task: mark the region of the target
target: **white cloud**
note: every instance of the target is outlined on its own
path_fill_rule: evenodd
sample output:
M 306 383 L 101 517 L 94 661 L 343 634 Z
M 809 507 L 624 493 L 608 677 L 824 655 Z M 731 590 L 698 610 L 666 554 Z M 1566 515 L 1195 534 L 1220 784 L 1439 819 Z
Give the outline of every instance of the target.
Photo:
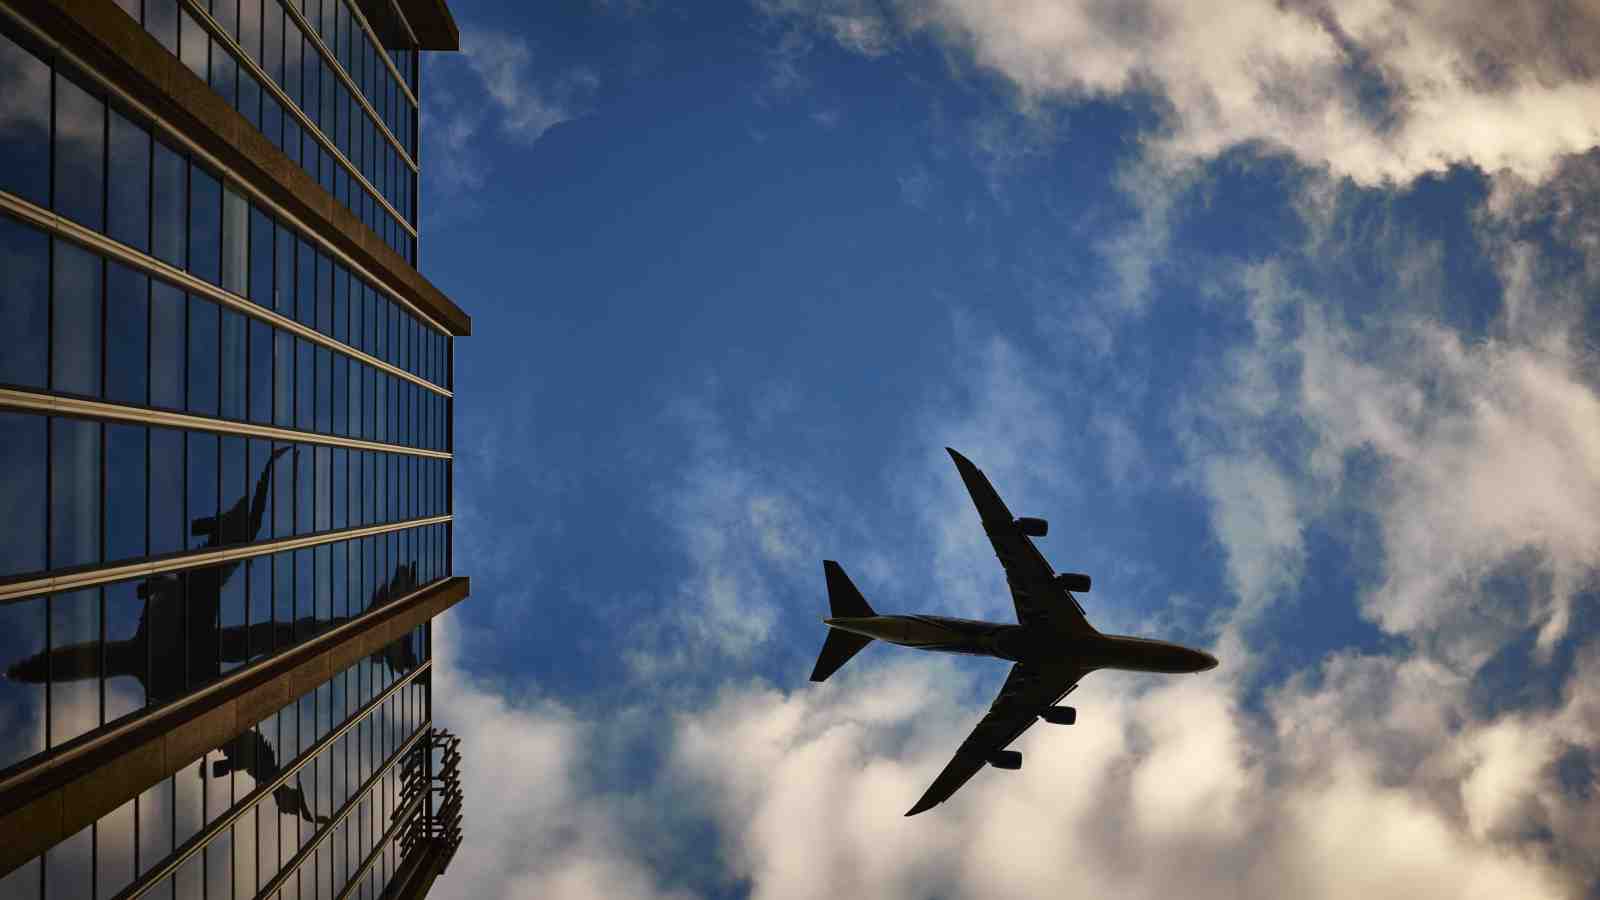
M 1114 4 L 1090 0 L 904 0 L 895 4 L 894 26 L 874 7 L 859 3 L 763 3 L 766 12 L 805 19 L 846 47 L 858 47 L 852 31 L 932 33 L 1016 85 L 1025 104 L 1045 100 L 1153 96 L 1166 108 L 1162 130 L 1147 137 L 1153 154 L 1170 162 L 1212 158 L 1230 148 L 1255 142 L 1366 185 L 1410 180 L 1461 163 L 1541 181 L 1562 157 L 1600 144 L 1600 84 L 1594 77 L 1600 58 L 1600 11 L 1587 4 L 1462 2 L 1314 4 L 1251 0 L 1220 5 L 1161 0 Z M 892 42 L 875 39 L 863 52 L 880 52 Z M 841 34 L 837 19 L 861 23 Z

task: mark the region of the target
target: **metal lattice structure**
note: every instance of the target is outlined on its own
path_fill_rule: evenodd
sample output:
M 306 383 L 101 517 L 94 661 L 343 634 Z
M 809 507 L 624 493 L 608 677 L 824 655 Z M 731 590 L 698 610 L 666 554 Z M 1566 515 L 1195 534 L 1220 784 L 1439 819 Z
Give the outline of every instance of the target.
M 401 809 L 409 808 L 413 800 L 421 799 L 420 806 L 409 821 L 401 838 L 403 854 L 410 859 L 414 853 L 427 849 L 439 854 L 438 872 L 444 871 L 462 840 L 462 791 L 460 781 L 460 738 L 445 730 L 434 728 L 403 763 Z

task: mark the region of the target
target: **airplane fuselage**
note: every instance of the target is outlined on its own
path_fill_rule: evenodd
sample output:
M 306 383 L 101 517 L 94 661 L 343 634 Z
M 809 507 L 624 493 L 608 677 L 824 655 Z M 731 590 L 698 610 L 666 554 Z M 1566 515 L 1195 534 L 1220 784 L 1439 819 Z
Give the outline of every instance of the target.
M 1096 669 L 1115 669 L 1172 674 L 1199 672 L 1214 668 L 1217 662 L 1210 654 L 1167 641 L 1106 634 L 1067 634 L 1048 629 L 929 615 L 879 615 L 864 617 L 830 618 L 823 620 L 829 627 L 911 648 L 987 656 L 1036 665 L 1072 662 Z

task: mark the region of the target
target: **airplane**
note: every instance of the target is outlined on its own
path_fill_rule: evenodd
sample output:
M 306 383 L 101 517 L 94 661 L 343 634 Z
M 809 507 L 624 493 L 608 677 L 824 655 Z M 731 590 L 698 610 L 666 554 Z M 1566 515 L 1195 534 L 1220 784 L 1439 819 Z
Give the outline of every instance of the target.
M 1021 769 L 1021 751 L 1004 749 L 1038 720 L 1069 726 L 1077 720 L 1074 707 L 1058 705 L 1090 671 L 1111 669 L 1174 674 L 1202 672 L 1216 667 L 1217 659 L 1209 653 L 1164 641 L 1101 633 L 1090 625 L 1073 592 L 1089 592 L 1091 577 L 1076 573 L 1056 574 L 1030 538 L 1046 536 L 1048 525 L 1044 519 L 1014 517 L 982 471 L 962 454 L 946 447 L 981 516 L 983 527 L 1007 576 L 1019 624 L 987 622 L 928 615 L 881 615 L 875 612 L 836 561 L 823 561 L 831 615 L 822 621 L 830 628 L 810 679 L 823 682 L 874 639 L 912 648 L 996 657 L 1014 662 L 1010 673 L 989 710 L 907 816 L 920 814 L 947 800 L 986 765 L 1008 770 Z

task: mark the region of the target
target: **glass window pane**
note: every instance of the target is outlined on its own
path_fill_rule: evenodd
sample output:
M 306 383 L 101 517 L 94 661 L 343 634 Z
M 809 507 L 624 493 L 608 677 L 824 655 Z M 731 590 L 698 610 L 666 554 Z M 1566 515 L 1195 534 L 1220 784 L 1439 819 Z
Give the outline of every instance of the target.
M 93 825 L 83 828 L 76 834 L 51 847 L 44 855 L 48 896 L 65 900 L 87 900 L 92 897 L 93 851 Z
M 100 395 L 102 258 L 67 241 L 54 241 L 54 272 L 52 314 L 52 390 L 91 396 Z
M 297 238 L 296 293 L 296 306 L 295 317 L 301 323 L 311 327 L 315 327 L 316 283 L 316 271 L 315 252 L 312 244 L 303 238 Z
M 108 338 L 106 348 L 106 396 L 108 400 L 137 405 L 148 403 L 149 365 L 149 299 L 149 281 L 145 275 L 115 262 L 107 262 L 106 322 Z
M 185 574 L 187 585 L 187 606 L 183 631 L 188 658 L 188 676 L 187 689 L 192 690 L 216 679 L 220 674 L 218 621 L 222 582 L 232 567 L 211 566 L 188 570 Z
M 242 196 L 231 189 L 223 188 L 222 227 L 222 286 L 233 293 L 244 295 L 246 291 L 249 206 Z
M 272 607 L 272 567 L 270 557 L 258 557 L 246 561 L 248 614 L 250 626 L 247 636 L 247 652 L 246 661 L 252 661 L 271 652 L 273 644 Z
M 165 428 L 150 428 L 149 464 L 150 472 L 148 537 L 152 556 L 175 552 L 183 548 L 186 522 L 184 518 L 183 477 L 185 461 L 183 435 L 181 431 Z
M 107 723 L 144 707 L 149 650 L 141 626 L 146 601 L 138 593 L 144 581 L 123 581 L 105 587 L 105 610 L 106 632 L 104 685 Z
M 249 299 L 269 308 L 273 306 L 272 293 L 274 226 L 272 219 L 258 208 L 251 206 L 249 228 L 249 260 L 250 272 Z
M 152 237 L 153 255 L 174 266 L 183 267 L 186 255 L 186 214 L 189 207 L 187 182 L 188 167 L 184 157 L 156 140 L 153 144 Z
M 0 33 L 0 94 L 6 97 L 6 115 L 0 119 L 0 158 L 7 162 L 0 168 L 0 187 L 41 206 L 49 206 L 50 168 L 51 73 L 47 64 L 6 36 Z
M 0 258 L 5 274 L 0 280 L 0 321 L 4 321 L 8 336 L 6 351 L 0 354 L 0 383 L 42 388 L 46 385 L 48 351 L 49 241 L 44 233 L 6 217 L 0 217 Z
M 150 384 L 151 402 L 153 406 L 180 409 L 184 406 L 186 349 L 186 304 L 184 294 L 168 283 L 152 279 L 150 294 L 151 313 L 150 322 L 151 335 Z
M 222 518 L 221 543 L 229 545 L 244 543 L 252 538 L 249 489 L 247 467 L 247 442 L 245 437 L 225 435 L 220 437 L 220 507 Z
M 224 99 L 231 106 L 237 106 L 237 85 L 238 65 L 234 57 L 219 44 L 214 43 L 211 54 L 209 80 L 212 90 Z
M 275 330 L 274 339 L 274 425 L 292 428 L 294 423 L 293 393 L 295 368 L 294 349 L 294 337 L 292 333 L 282 330 Z
M 347 415 L 348 392 L 347 377 L 349 358 L 340 352 L 331 355 L 332 364 L 330 408 L 331 430 L 334 435 L 347 435 Z
M 241 566 L 225 578 L 222 585 L 219 612 L 220 631 L 219 636 L 219 649 L 220 671 L 225 673 L 241 666 L 248 657 L 248 636 L 246 624 L 246 595 L 247 577 Z
M 100 592 L 99 587 L 74 592 L 54 594 L 50 599 L 50 630 L 49 745 L 54 747 L 99 726 Z
M 315 528 L 319 533 L 331 529 L 332 481 L 332 447 L 320 445 L 314 448 L 316 469 L 315 494 Z
M 316 385 L 313 346 L 308 340 L 295 337 L 295 374 L 296 382 L 294 427 L 304 430 L 313 430 L 314 401 Z
M 220 522 L 218 518 L 218 441 L 216 435 L 203 432 L 187 432 L 187 509 L 189 544 L 191 549 L 215 547 L 220 543 Z
M 46 653 L 46 600 L 40 597 L 0 605 L 0 665 L 4 666 L 8 676 L 0 681 L 0 708 L 8 711 L 7 727 L 0 730 L 0 769 L 45 750 L 45 689 L 49 659 Z
M 295 279 L 294 275 L 295 253 L 295 240 L 293 232 L 280 223 L 276 227 L 276 244 L 274 298 L 273 308 L 283 315 L 292 317 L 294 313 L 294 301 Z
M 269 324 L 252 318 L 249 322 L 249 417 L 252 422 L 267 423 L 272 421 L 273 381 L 273 329 Z
M 62 215 L 94 230 L 102 230 L 104 222 L 103 195 L 105 171 L 105 107 L 101 100 L 58 73 L 55 77 L 54 206 Z
M 295 508 L 295 533 L 302 536 L 313 532 L 313 503 L 314 481 L 313 469 L 314 455 L 310 444 L 298 444 L 294 454 L 296 477 Z
M 274 650 L 280 650 L 292 642 L 295 618 L 294 597 L 294 569 L 293 550 L 273 554 L 274 575 L 273 580 L 273 616 L 275 625 L 274 634 Z
M 319 433 L 327 434 L 332 432 L 332 355 L 328 348 L 318 345 L 314 347 L 315 367 L 315 430 Z
M 130 799 L 117 809 L 102 817 L 96 824 L 95 845 L 96 897 L 112 898 L 134 879 L 134 831 L 135 827 L 134 800 Z
M 348 342 L 349 297 L 350 293 L 349 289 L 350 277 L 348 270 L 341 266 L 337 266 L 334 275 L 334 284 L 331 334 L 337 341 Z
M 149 250 L 150 175 L 151 169 L 151 138 L 145 128 L 130 121 L 113 109 L 109 113 L 109 154 L 107 232 L 112 238 L 142 251 Z
M 296 106 L 303 106 L 301 101 L 303 76 L 301 63 L 302 51 L 302 38 L 298 29 L 286 15 L 283 23 L 284 37 L 284 59 L 282 87 Z
M 147 431 L 144 426 L 108 422 L 105 426 L 106 454 L 105 508 L 103 512 L 107 562 L 135 558 L 146 555 L 146 488 Z
M 190 208 L 188 270 L 199 278 L 214 284 L 220 283 L 222 212 L 221 184 L 218 178 L 196 164 L 190 167 Z
M 91 564 L 99 561 L 100 443 L 100 422 L 54 417 L 51 421 L 50 526 L 49 567 L 58 568 Z
M 293 444 L 280 442 L 275 445 L 275 460 L 272 477 L 273 507 L 272 518 L 274 539 L 293 536 L 295 494 L 294 490 L 295 462 L 298 453 Z
M 173 779 L 169 777 L 147 789 L 137 798 L 138 840 L 138 869 L 141 875 L 150 870 L 165 859 L 172 851 L 172 819 Z M 170 884 L 166 894 L 156 895 L 170 897 Z
M 203 27 L 186 11 L 180 11 L 180 29 L 179 52 L 181 60 L 202 82 L 207 79 L 209 38 Z
M 189 320 L 188 325 L 188 380 L 187 407 L 189 411 L 206 415 L 217 415 L 219 405 L 219 312 L 216 303 L 197 295 L 188 295 Z
M 247 470 L 250 510 L 248 523 L 246 527 L 244 540 L 254 542 L 272 537 L 271 525 L 272 521 L 272 449 L 271 442 L 264 439 L 249 439 Z
M 246 317 L 228 308 L 222 308 L 220 326 L 221 385 L 220 414 L 225 418 L 238 420 L 245 418 L 247 370 L 246 365 Z

